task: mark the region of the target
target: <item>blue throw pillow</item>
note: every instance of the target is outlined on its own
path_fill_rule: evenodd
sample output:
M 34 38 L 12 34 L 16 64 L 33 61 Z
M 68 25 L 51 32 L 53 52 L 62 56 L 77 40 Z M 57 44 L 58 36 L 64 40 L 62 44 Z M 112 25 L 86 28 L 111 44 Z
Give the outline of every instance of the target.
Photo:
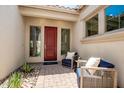
M 99 64 L 98 67 L 104 67 L 109 68 L 113 68 L 116 67 L 112 64 L 106 61 L 101 59 Z

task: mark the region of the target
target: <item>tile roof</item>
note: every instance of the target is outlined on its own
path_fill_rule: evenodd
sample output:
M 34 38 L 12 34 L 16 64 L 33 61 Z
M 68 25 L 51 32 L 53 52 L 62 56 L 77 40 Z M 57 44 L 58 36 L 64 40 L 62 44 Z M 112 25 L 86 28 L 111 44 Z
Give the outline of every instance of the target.
M 54 7 L 66 9 L 71 10 L 78 10 L 83 6 L 81 5 L 47 5 L 49 6 L 53 6 Z

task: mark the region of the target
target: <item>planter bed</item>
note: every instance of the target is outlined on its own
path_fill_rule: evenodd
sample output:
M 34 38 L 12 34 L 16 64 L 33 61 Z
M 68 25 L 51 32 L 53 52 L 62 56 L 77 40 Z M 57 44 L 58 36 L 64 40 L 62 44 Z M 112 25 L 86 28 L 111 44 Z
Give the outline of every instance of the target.
M 21 80 L 22 84 L 21 82 L 21 88 L 31 88 L 35 87 L 39 74 L 41 68 L 41 64 L 28 64 L 34 69 L 32 71 L 28 73 L 24 73 L 21 68 L 23 67 L 21 67 L 14 71 L 14 72 L 18 72 L 21 73 Z M 4 82 L 0 85 L 1 88 L 8 88 L 8 83 L 10 76 L 10 75 L 5 79 L 4 78 Z

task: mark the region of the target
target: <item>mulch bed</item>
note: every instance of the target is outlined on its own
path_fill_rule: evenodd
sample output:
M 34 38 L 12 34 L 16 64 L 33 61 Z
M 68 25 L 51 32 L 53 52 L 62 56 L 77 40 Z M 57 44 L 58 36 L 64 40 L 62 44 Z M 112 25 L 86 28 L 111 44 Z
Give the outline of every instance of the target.
M 29 73 L 25 73 L 20 69 L 23 67 L 21 67 L 18 69 L 13 72 L 17 72 L 21 73 L 21 79 L 22 83 L 21 88 L 31 88 L 35 87 L 38 77 L 40 72 L 41 66 L 40 62 L 39 64 L 28 64 L 34 69 Z M 5 80 L 4 78 L 4 82 L 2 81 L 1 80 L 2 84 L 0 86 L 0 88 L 8 88 L 8 83 L 10 76 L 8 76 Z

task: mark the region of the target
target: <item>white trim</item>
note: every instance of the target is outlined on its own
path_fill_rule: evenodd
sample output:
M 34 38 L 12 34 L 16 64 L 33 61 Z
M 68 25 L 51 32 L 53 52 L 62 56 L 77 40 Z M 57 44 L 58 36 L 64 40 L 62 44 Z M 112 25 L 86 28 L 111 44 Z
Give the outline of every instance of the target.
M 104 35 L 105 34 L 112 34 L 120 32 L 123 32 L 124 30 L 124 28 L 120 28 L 118 29 L 109 31 L 105 31 Z
M 76 22 L 78 19 L 79 15 L 75 14 L 66 13 L 53 11 L 49 10 L 42 9 L 36 8 L 27 7 L 23 6 L 19 6 L 19 10 L 22 16 L 34 17 L 41 18 L 51 19 L 58 20 L 62 20 Z
M 49 10 L 53 11 L 66 13 L 75 14 L 79 15 L 79 12 L 75 10 L 70 9 L 72 10 L 68 9 L 66 9 L 52 6 L 44 5 L 19 5 L 22 7 L 27 7 L 37 9 L 42 9 Z
M 81 43 L 85 44 L 96 43 L 110 42 L 119 41 L 123 41 L 124 39 L 124 28 L 120 29 L 110 32 L 107 32 L 101 35 L 96 35 L 88 37 L 83 38 L 81 41 Z
M 98 12 L 102 9 L 106 7 L 106 5 L 103 5 L 99 6 L 95 6 L 95 9 L 92 10 L 92 9 L 88 12 L 87 13 L 88 5 L 82 15 L 81 19 L 79 20 L 83 21 L 81 20 L 87 21 L 88 20 L 97 14 L 98 14 Z M 85 13 L 86 11 L 86 15 Z M 94 6 L 93 5 L 93 7 L 94 7 Z

